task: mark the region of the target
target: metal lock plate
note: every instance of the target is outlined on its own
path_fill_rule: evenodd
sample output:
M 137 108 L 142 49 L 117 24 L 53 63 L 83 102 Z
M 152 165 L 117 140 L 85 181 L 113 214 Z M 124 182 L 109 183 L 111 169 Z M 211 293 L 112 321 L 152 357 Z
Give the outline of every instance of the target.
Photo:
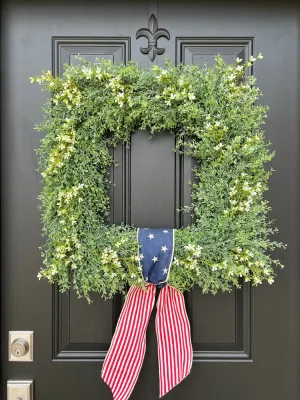
M 9 334 L 9 361 L 29 362 L 33 361 L 33 331 L 10 331 Z
M 7 400 L 33 400 L 33 380 L 9 380 L 7 383 Z

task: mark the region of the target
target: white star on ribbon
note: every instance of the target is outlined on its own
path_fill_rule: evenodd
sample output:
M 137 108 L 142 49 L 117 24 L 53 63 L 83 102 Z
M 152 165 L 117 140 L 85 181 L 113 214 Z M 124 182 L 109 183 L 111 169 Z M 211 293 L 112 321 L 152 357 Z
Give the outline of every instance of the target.
M 161 252 L 162 251 L 166 252 L 168 250 L 166 246 L 162 246 L 161 248 Z
M 169 231 L 168 230 L 164 230 L 163 233 L 169 233 Z
M 148 236 L 150 240 L 154 238 L 155 237 L 154 234 L 149 234 Z
M 168 273 L 168 269 L 166 267 L 163 271 L 164 274 L 167 274 Z
M 152 258 L 153 262 L 157 262 L 158 261 L 158 257 L 155 256 Z
M 149 276 L 145 277 L 145 280 L 148 281 L 148 277 Z
M 141 260 L 145 257 L 144 256 L 141 252 L 140 256 L 140 260 Z

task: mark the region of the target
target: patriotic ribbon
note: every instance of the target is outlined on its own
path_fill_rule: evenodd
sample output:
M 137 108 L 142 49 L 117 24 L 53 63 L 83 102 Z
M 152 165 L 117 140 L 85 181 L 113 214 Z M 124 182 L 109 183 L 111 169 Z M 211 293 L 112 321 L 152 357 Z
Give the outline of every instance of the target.
M 184 296 L 172 286 L 166 284 L 173 256 L 174 242 L 174 230 L 150 229 L 138 229 L 138 240 L 141 245 L 140 252 L 140 258 L 144 279 L 148 282 L 145 289 L 133 285 L 129 291 L 119 318 L 113 338 L 102 368 L 102 378 L 111 389 L 114 400 L 127 400 L 130 396 L 138 378 L 144 358 L 146 347 L 146 332 L 152 310 L 154 306 L 156 286 L 161 288 L 157 303 L 157 311 L 155 323 L 158 347 L 159 381 L 159 397 L 163 396 L 182 381 L 190 372 L 192 364 L 193 354 L 189 322 L 185 306 Z

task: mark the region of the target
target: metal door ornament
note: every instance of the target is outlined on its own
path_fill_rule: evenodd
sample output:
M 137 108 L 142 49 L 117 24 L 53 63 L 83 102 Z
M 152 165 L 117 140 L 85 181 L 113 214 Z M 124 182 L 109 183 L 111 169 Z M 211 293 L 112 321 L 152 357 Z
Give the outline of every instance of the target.
M 153 13 L 149 18 L 148 24 L 148 28 L 142 28 L 137 31 L 136 35 L 136 39 L 143 36 L 148 38 L 148 47 L 141 47 L 140 49 L 143 54 L 148 54 L 149 58 L 152 62 L 156 59 L 156 55 L 160 55 L 164 53 L 166 48 L 157 47 L 157 42 L 160 37 L 164 37 L 170 40 L 170 34 L 168 30 L 162 28 L 158 28 L 158 22 L 156 17 Z

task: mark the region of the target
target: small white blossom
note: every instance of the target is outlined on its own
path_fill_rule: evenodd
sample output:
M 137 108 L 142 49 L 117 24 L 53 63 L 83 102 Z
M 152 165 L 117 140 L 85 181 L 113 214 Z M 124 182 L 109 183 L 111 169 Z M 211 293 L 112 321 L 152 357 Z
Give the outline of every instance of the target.
M 179 265 L 179 260 L 175 258 L 174 258 L 173 262 L 175 265 Z
M 188 250 L 194 250 L 195 246 L 191 244 L 189 244 L 185 246 L 185 249 Z
M 218 145 L 214 146 L 214 149 L 218 151 L 219 150 L 223 147 L 223 143 L 221 141 Z

